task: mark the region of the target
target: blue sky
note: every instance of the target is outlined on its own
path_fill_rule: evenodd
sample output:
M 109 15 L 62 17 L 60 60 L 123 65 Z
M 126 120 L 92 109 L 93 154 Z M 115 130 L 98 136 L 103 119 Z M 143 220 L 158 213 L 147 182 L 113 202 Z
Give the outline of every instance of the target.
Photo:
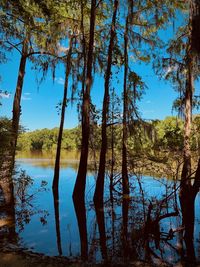
M 27 63 L 21 105 L 22 109 L 21 124 L 29 130 L 58 127 L 60 121 L 60 117 L 57 113 L 56 106 L 62 100 L 64 83 L 64 66 L 57 67 L 56 78 L 54 84 L 50 73 L 48 73 L 45 81 L 38 87 L 36 80 L 36 75 L 35 71 L 31 69 L 31 62 Z M 132 62 L 132 70 L 139 74 L 146 83 L 148 88 L 142 98 L 139 104 L 139 111 L 143 119 L 163 119 L 167 116 L 172 115 L 172 104 L 177 96 L 177 92 L 173 89 L 173 85 L 168 82 L 159 79 L 154 72 L 151 65 L 140 65 L 136 62 Z M 6 116 L 11 118 L 12 114 L 12 105 L 16 84 L 20 59 L 20 54 L 16 51 L 14 51 L 10 54 L 8 54 L 9 60 L 6 64 L 0 64 L 0 76 L 2 80 L 0 83 L 0 90 L 5 90 L 10 93 L 10 97 L 4 96 L 0 99 L 2 106 L 0 106 L 0 116 Z M 96 105 L 99 110 L 102 106 L 104 83 L 103 79 L 96 75 L 91 93 L 92 97 L 92 102 Z M 66 110 L 65 128 L 74 128 L 78 123 L 78 116 L 76 103 L 73 106 L 69 104 Z M 167 27 L 167 29 L 160 31 L 159 36 L 165 41 L 173 37 L 176 28 L 183 22 L 183 18 L 181 14 L 178 14 L 174 28 L 172 25 Z M 121 94 L 123 78 L 121 73 L 118 78 L 122 81 L 118 84 L 112 83 L 122 100 Z
M 56 110 L 56 105 L 62 100 L 64 77 L 64 68 L 60 66 L 57 70 L 55 83 L 53 83 L 50 72 L 47 76 L 46 80 L 38 87 L 36 80 L 36 75 L 35 71 L 31 69 L 31 63 L 27 63 L 26 72 L 24 83 L 21 105 L 22 109 L 21 124 L 30 130 L 45 128 L 51 128 L 59 126 L 59 120 L 60 118 Z M 150 65 L 139 65 L 135 64 L 135 71 L 141 74 L 148 87 L 139 105 L 139 111 L 143 118 L 148 119 L 163 119 L 167 116 L 171 115 L 171 109 L 173 100 L 176 98 L 177 94 L 174 90 L 172 85 L 159 79 L 154 73 Z M 0 89 L 8 91 L 10 93 L 10 97 L 4 97 L 1 99 L 2 105 L 0 108 L 0 116 L 4 116 L 11 117 L 12 113 L 12 103 L 16 85 L 18 69 L 20 58 L 18 52 L 13 52 L 8 62 L 0 66 L 0 74 L 2 78 L 2 81 L 0 85 Z M 93 83 L 92 94 L 92 102 L 97 105 L 98 108 L 101 108 L 103 95 L 104 85 L 103 78 L 97 77 Z M 78 117 L 76 103 L 73 106 L 69 105 L 66 112 L 65 128 L 72 128 L 78 124 Z M 117 91 L 121 91 L 122 84 L 117 85 L 115 84 Z
M 36 80 L 36 75 L 35 71 L 31 69 L 31 63 L 29 62 L 26 67 L 26 71 L 21 104 L 22 109 L 21 124 L 29 130 L 58 127 L 60 121 L 60 117 L 57 113 L 56 106 L 62 100 L 64 83 L 64 67 L 62 66 L 58 67 L 57 69 L 55 82 L 53 83 L 52 78 L 49 72 L 45 81 L 38 87 Z M 154 72 L 151 65 L 140 64 L 139 66 L 137 62 L 132 62 L 132 70 L 139 74 L 146 83 L 148 88 L 142 98 L 139 104 L 139 111 L 143 119 L 163 119 L 167 116 L 172 115 L 172 104 L 177 96 L 177 92 L 173 89 L 173 85 L 168 82 L 159 79 Z M 6 116 L 11 118 L 12 114 L 12 105 L 17 79 L 20 56 L 17 51 L 14 51 L 10 54 L 8 54 L 9 60 L 6 64 L 0 64 L 0 77 L 3 79 L 0 83 L 0 90 L 5 90 L 11 93 L 9 97 L 1 95 L 0 94 L 2 106 L 0 106 L 0 116 Z M 92 97 L 92 102 L 96 105 L 99 110 L 102 106 L 104 83 L 103 79 L 96 75 L 91 93 Z M 166 29 L 159 32 L 160 38 L 166 41 L 171 38 L 172 38 L 175 33 L 175 29 L 183 23 L 183 13 L 177 13 L 177 17 L 174 22 L 174 25 L 169 25 Z M 76 103 L 73 106 L 69 104 L 66 110 L 65 128 L 74 128 L 78 123 L 78 116 Z M 118 78 L 122 81 L 118 84 L 112 83 L 122 100 L 121 94 L 123 78 L 121 73 Z

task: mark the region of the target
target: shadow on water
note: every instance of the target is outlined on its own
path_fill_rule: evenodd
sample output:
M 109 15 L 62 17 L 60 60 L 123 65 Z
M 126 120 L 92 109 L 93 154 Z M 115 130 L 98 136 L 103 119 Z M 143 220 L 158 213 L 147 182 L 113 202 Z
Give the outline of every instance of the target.
M 157 179 L 141 175 L 141 179 L 133 175 L 130 180 L 130 196 L 121 195 L 122 184 L 118 174 L 113 180 L 111 191 L 107 185 L 103 206 L 93 205 L 93 198 L 95 182 L 94 174 L 89 172 L 87 178 L 86 195 L 85 202 L 76 199 L 72 201 L 72 194 L 76 176 L 76 169 L 65 167 L 60 173 L 60 187 L 51 190 L 53 171 L 52 167 L 44 168 L 22 162 L 21 167 L 26 170 L 21 171 L 12 178 L 0 180 L 0 236 L 4 243 L 10 243 L 49 255 L 61 255 L 73 258 L 79 256 L 84 261 L 124 264 L 138 260 L 159 265 L 165 264 L 168 266 L 179 263 L 188 266 L 195 265 L 200 259 L 198 236 L 200 232 L 200 225 L 198 220 L 199 212 L 199 197 L 187 199 L 183 198 L 179 201 L 178 192 L 179 182 L 161 178 Z M 182 192 L 182 196 L 188 195 L 188 191 Z M 105 182 L 109 185 L 109 178 Z M 70 247 L 70 252 L 65 248 Z M 195 208 L 197 212 L 195 219 Z

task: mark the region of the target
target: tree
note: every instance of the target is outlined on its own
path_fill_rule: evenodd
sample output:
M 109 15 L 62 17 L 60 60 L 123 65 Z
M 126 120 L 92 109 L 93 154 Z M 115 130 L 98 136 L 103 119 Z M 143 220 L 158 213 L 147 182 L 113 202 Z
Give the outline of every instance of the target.
M 108 54 L 107 67 L 105 75 L 104 94 L 103 104 L 102 115 L 102 129 L 101 138 L 102 136 L 101 145 L 100 158 L 98 174 L 97 179 L 94 196 L 94 201 L 96 205 L 104 206 L 103 205 L 104 184 L 105 174 L 106 157 L 107 145 L 107 128 L 109 101 L 109 90 L 111 74 L 112 61 L 112 57 L 113 51 L 116 32 L 115 30 L 116 24 L 116 20 L 119 3 L 119 1 L 115 0 L 114 3 L 113 13 L 111 25 L 110 36 L 109 46 L 108 50 Z
M 194 176 L 192 174 L 191 147 L 190 142 L 191 138 L 192 120 L 192 113 L 195 88 L 194 87 L 194 81 L 198 78 L 199 72 L 199 67 L 196 60 L 196 50 L 194 40 L 194 31 L 196 31 L 194 21 L 194 3 L 197 1 L 189 1 L 184 8 L 188 10 L 186 24 L 178 28 L 176 39 L 171 41 L 167 51 L 170 57 L 162 59 L 162 63 L 167 71 L 164 78 L 170 79 L 175 84 L 180 96 L 176 102 L 175 105 L 184 116 L 183 143 L 183 163 L 180 186 L 180 200 L 183 218 L 183 224 L 187 229 L 191 227 L 187 219 L 188 209 L 192 218 L 194 218 L 194 202 L 200 186 L 200 160 L 198 161 L 196 172 Z M 193 235 L 193 226 L 190 231 L 185 231 L 185 241 Z M 192 183 L 193 178 L 194 182 Z
M 191 43 L 192 51 L 194 51 L 198 56 L 199 58 L 200 54 L 200 46 L 199 42 L 200 38 L 200 2 L 197 0 L 191 0 L 191 15 L 192 19 L 191 23 L 192 25 L 191 40 L 192 38 Z
M 21 55 L 17 82 L 13 105 L 12 129 L 13 135 L 12 147 L 13 161 L 14 159 L 18 135 L 20 115 L 21 113 L 21 98 L 27 60 L 28 58 L 34 63 L 40 63 L 44 73 L 48 70 L 49 65 L 47 62 L 53 58 L 59 58 L 60 51 L 58 46 L 59 40 L 63 38 L 63 31 L 65 37 L 66 31 L 63 25 L 69 24 L 70 18 L 67 18 L 66 9 L 66 3 L 62 2 L 57 3 L 57 5 L 50 0 L 46 3 L 35 1 L 28 1 L 24 2 L 2 1 L 1 8 L 2 17 L 1 15 L 2 24 L 1 31 L 3 47 L 4 49 L 9 50 L 16 49 Z M 35 55 L 39 55 L 43 57 L 47 57 L 47 61 L 35 61 Z M 51 64 L 55 69 L 55 61 Z M 62 16 L 59 15 L 63 12 Z M 65 11 L 63 8 L 65 5 Z
M 164 120 L 158 121 L 155 124 L 156 135 L 157 135 L 155 142 L 155 145 L 161 147 L 161 149 L 168 149 L 173 151 L 176 150 L 182 150 L 183 148 L 183 132 L 184 122 L 180 118 L 172 117 L 166 117 Z
M 54 174 L 53 185 L 53 189 L 58 188 L 59 175 L 60 163 L 61 144 L 62 142 L 63 131 L 65 116 L 65 112 L 67 100 L 68 84 L 69 77 L 71 68 L 71 58 L 73 41 L 74 37 L 72 36 L 69 41 L 69 48 L 66 61 L 66 70 L 65 79 L 64 90 L 62 106 L 61 113 L 60 127 L 59 129 L 57 145 L 56 158 L 55 163 Z
M 87 67 L 86 76 L 86 80 L 85 78 L 86 83 L 85 88 L 83 93 L 82 114 L 82 134 L 81 153 L 79 167 L 75 185 L 73 193 L 73 200 L 77 199 L 77 200 L 81 199 L 82 201 L 84 200 L 86 180 L 87 169 L 88 151 L 89 144 L 90 126 L 90 92 L 92 84 L 92 71 L 93 59 L 94 41 L 95 23 L 97 6 L 96 5 L 96 0 L 92 0 L 91 2 L 90 19 L 90 24 L 89 41 L 87 58 L 87 62 L 86 69 Z
M 128 56 L 128 34 L 129 22 L 130 10 L 130 6 L 128 6 L 128 13 L 126 17 L 126 23 L 124 33 L 124 72 L 123 91 L 123 123 L 122 150 L 122 178 L 123 196 L 130 194 L 129 193 L 129 182 L 128 178 L 127 159 L 127 130 L 128 104 L 127 85 L 128 69 L 129 65 Z

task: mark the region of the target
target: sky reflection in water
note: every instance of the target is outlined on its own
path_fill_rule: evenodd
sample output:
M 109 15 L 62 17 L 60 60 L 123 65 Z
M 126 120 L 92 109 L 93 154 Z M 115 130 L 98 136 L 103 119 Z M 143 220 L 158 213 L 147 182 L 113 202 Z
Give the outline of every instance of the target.
M 166 192 L 166 187 L 162 185 L 167 183 L 165 177 L 158 180 L 148 176 L 142 177 L 131 177 L 131 191 L 132 201 L 129 205 L 128 238 L 128 242 L 131 248 L 132 257 L 136 259 L 147 259 L 152 250 L 158 255 L 163 255 L 163 259 L 169 262 L 177 262 L 181 256 L 180 248 L 183 244 L 182 237 L 180 232 L 175 233 L 173 239 L 166 242 L 165 240 L 170 229 L 178 229 L 181 225 L 181 220 L 180 216 L 174 216 L 160 220 L 159 237 L 155 238 L 154 233 L 148 233 L 148 245 L 151 249 L 146 253 L 144 239 L 144 218 L 148 218 L 148 207 L 152 201 L 154 205 L 151 215 L 155 217 L 158 210 L 156 206 L 157 201 L 165 196 Z M 53 176 L 53 165 L 51 159 L 34 157 L 27 159 L 26 157 L 17 159 L 18 168 L 24 170 L 34 181 L 33 185 L 28 188 L 28 195 L 35 194 L 31 204 L 32 214 L 26 223 L 23 223 L 23 227 L 18 223 L 17 229 L 20 239 L 20 245 L 31 250 L 49 255 L 59 255 L 58 240 L 58 233 L 56 229 L 53 194 L 51 188 Z M 81 249 L 78 224 L 72 198 L 72 194 L 76 177 L 78 154 L 72 160 L 68 159 L 61 162 L 59 196 L 59 223 L 62 255 L 70 257 L 80 256 Z M 105 215 L 106 243 L 106 247 L 109 257 L 116 261 L 124 257 L 123 252 L 122 232 L 124 220 L 122 213 L 122 207 L 121 196 L 116 192 L 114 194 L 114 209 L 112 209 L 112 204 L 109 200 L 109 182 L 107 178 L 106 183 L 104 217 Z M 94 206 L 92 201 L 95 181 L 93 172 L 89 172 L 87 177 L 86 198 L 86 211 L 88 238 L 88 247 L 89 259 L 97 262 L 101 260 L 102 256 L 102 251 L 100 239 L 103 235 L 99 235 L 98 228 Z M 196 210 L 195 233 L 195 247 L 197 259 L 199 257 L 199 196 L 197 196 L 195 206 Z M 174 211 L 174 199 L 168 202 L 163 209 L 161 214 Z M 47 182 L 46 191 L 37 192 L 43 180 Z M 20 214 L 22 206 L 17 204 L 17 213 Z M 169 192 L 172 182 L 168 180 Z M 118 184 L 116 191 L 120 191 Z M 138 181 L 142 182 L 139 185 Z

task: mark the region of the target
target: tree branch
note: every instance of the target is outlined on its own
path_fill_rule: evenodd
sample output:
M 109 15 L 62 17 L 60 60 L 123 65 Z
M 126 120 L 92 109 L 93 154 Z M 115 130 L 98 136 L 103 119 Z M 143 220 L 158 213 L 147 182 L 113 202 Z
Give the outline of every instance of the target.
M 21 51 L 17 46 L 22 43 L 22 42 L 16 45 L 11 43 L 10 41 L 6 40 L 5 42 L 7 43 L 14 48 L 22 55 L 22 52 Z
M 26 55 L 26 57 L 28 57 L 36 55 L 47 55 L 58 58 L 59 59 L 63 59 L 68 55 L 62 56 L 62 57 L 55 54 L 51 54 L 53 53 L 42 51 L 44 52 L 38 51 L 34 52 L 31 52 Z

